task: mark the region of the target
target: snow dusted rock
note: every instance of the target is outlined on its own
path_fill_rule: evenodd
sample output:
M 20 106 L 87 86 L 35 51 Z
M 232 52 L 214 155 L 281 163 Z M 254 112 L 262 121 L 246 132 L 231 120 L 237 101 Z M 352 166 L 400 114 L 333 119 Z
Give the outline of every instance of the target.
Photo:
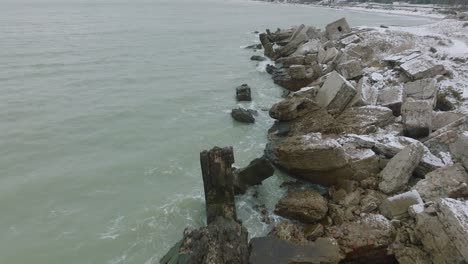
M 322 64 L 326 64 L 329 62 L 334 60 L 339 54 L 338 50 L 334 47 L 333 47 L 326 49 L 320 48 L 318 52 L 318 62 Z
M 287 121 L 292 120 L 310 111 L 314 111 L 319 109 L 319 106 L 313 101 L 305 97 L 297 96 L 293 94 L 293 95 L 273 105 L 270 110 L 269 113 L 272 118 L 282 121 Z
M 328 77 L 323 85 L 319 90 L 316 99 L 317 102 L 320 106 L 329 110 L 336 109 L 341 112 L 345 109 L 345 108 L 355 95 L 356 91 L 354 87 L 342 76 L 336 72 L 332 72 Z
M 373 177 L 377 175 L 380 171 L 379 164 L 379 158 L 372 150 L 368 149 L 363 149 L 351 147 L 345 148 L 345 152 L 348 158 L 348 161 L 351 167 L 350 174 L 352 174 L 352 179 L 359 181 L 369 177 Z
M 276 214 L 290 219 L 297 220 L 303 223 L 313 223 L 318 221 L 325 217 L 328 211 L 327 200 L 323 197 L 317 192 L 310 189 L 305 190 L 297 191 L 289 191 L 287 195 L 281 199 L 279 201 L 276 206 L 275 211 Z
M 379 185 L 380 190 L 387 194 L 397 192 L 403 189 L 408 182 L 414 170 L 420 162 L 424 154 L 424 147 L 421 143 L 417 142 L 406 147 L 392 158 L 384 169 L 381 173 L 382 181 Z
M 429 173 L 425 177 L 425 179 L 419 181 L 413 188 L 415 190 L 419 192 L 422 197 L 426 202 L 431 201 L 435 201 L 439 198 L 443 198 L 448 197 L 450 193 L 456 190 L 460 186 L 464 183 L 468 183 L 468 174 L 460 164 L 454 164 L 454 165 L 443 167 Z
M 273 237 L 257 237 L 251 239 L 250 244 L 251 251 L 248 263 L 253 264 L 267 264 L 274 263 L 279 264 L 302 263 L 317 263 L 338 264 L 342 257 L 339 252 L 338 244 L 333 239 L 327 238 L 319 238 L 314 242 L 307 242 L 303 244 L 295 244 Z
M 435 205 L 427 208 L 422 212 L 416 214 L 416 227 L 417 233 L 420 238 L 426 252 L 430 253 L 433 263 L 449 264 L 454 263 L 463 263 L 468 262 L 468 201 L 459 201 L 448 198 L 444 198 L 437 201 Z
M 326 26 L 326 33 L 327 37 L 331 40 L 335 40 L 339 39 L 344 35 L 351 32 L 351 29 L 348 24 L 345 18 L 342 18 L 338 20 L 331 23 Z
M 413 205 L 418 204 L 423 204 L 423 201 L 420 196 L 418 192 L 413 190 L 408 192 L 389 197 L 382 202 L 379 209 L 382 214 L 383 215 L 390 219 L 400 219 L 404 218 L 408 216 L 408 208 Z
M 362 107 L 352 107 L 347 109 L 340 114 L 336 119 L 337 124 L 343 127 L 346 132 L 351 133 L 365 134 L 369 133 L 369 130 L 375 129 L 378 127 L 384 127 L 394 122 L 395 118 L 393 115 L 391 110 L 385 107 L 377 106 L 364 106 Z
M 408 101 L 403 104 L 401 110 L 402 120 L 405 125 L 405 135 L 414 138 L 421 138 L 427 136 L 431 133 L 432 129 L 432 106 L 429 102 L 425 101 L 417 100 L 419 101 Z
M 379 247 L 388 245 L 392 243 L 395 230 L 389 220 L 387 220 L 384 216 L 376 214 L 361 214 L 361 219 L 351 222 L 346 222 L 340 225 L 330 227 L 329 230 L 330 234 L 337 240 L 342 250 L 347 253 L 360 250 L 368 250 Z
M 350 104 L 351 106 L 355 106 L 374 105 L 377 103 L 378 95 L 378 91 L 377 87 L 373 86 L 370 82 L 368 77 L 364 77 L 362 78 L 361 78 L 357 85 L 356 89 L 357 93 L 355 97 Z
M 389 135 L 381 139 L 374 145 L 373 150 L 378 154 L 383 155 L 388 158 L 392 158 L 393 157 L 407 146 L 414 143 L 419 143 L 419 141 L 411 138 L 400 136 L 393 136 Z M 445 166 L 445 163 L 439 158 L 430 152 L 430 150 L 426 147 L 424 147 L 424 154 L 421 161 L 415 170 L 415 174 L 421 177 L 434 170 L 441 167 Z
M 370 79 L 373 82 L 379 82 L 383 80 L 384 78 L 384 76 L 382 74 L 375 72 L 371 74 Z
M 400 84 L 395 86 L 386 87 L 383 89 L 379 90 L 378 96 L 377 103 L 383 106 L 390 108 L 395 116 L 399 116 L 400 114 L 401 108 L 403 101 L 403 88 Z
M 422 54 L 420 51 L 410 50 L 398 54 L 389 56 L 385 58 L 384 57 L 384 61 L 388 63 L 393 66 L 394 65 L 400 65 L 408 61 L 412 60 L 421 56 Z
M 300 55 L 305 55 L 311 53 L 317 53 L 319 48 L 320 42 L 320 40 L 318 39 L 312 39 L 307 42 L 299 46 L 296 51 L 291 55 L 295 56 Z
M 340 73 L 344 78 L 348 80 L 357 78 L 361 76 L 362 76 L 362 72 L 363 68 L 361 62 L 357 60 L 351 60 L 340 64 L 339 63 L 337 68 Z
M 294 176 L 305 179 L 312 182 L 327 185 L 335 183 L 340 179 L 349 175 L 349 168 L 345 167 L 348 163 L 346 155 L 343 148 L 336 140 L 328 138 L 322 138 L 321 133 L 313 133 L 305 135 L 289 137 L 282 141 L 278 142 L 271 142 L 267 144 L 265 151 L 266 155 L 272 162 L 290 173 Z
M 340 40 L 342 41 L 339 42 L 345 46 L 346 46 L 353 43 L 357 43 L 361 41 L 361 38 L 355 34 L 351 35 Z
M 426 78 L 432 78 L 438 75 L 442 75 L 446 73 L 444 66 L 439 64 L 435 64 L 432 62 L 424 58 L 416 58 L 418 59 L 413 59 L 404 63 L 400 66 L 402 70 L 410 79 L 414 81 Z
M 438 91 L 436 80 L 433 78 L 429 78 L 425 79 L 419 80 L 412 82 L 406 83 L 404 86 L 404 94 L 405 100 L 411 99 L 418 100 L 424 100 L 429 102 L 433 109 L 436 107 L 437 97 L 437 89 Z
M 452 143 L 449 147 L 451 152 L 453 156 L 461 162 L 465 168 L 466 169 L 468 170 L 468 131 L 464 131 L 464 132 L 459 133 L 456 142 Z
M 370 136 L 364 135 L 349 134 L 345 136 L 350 139 L 352 143 L 356 145 L 361 148 L 372 148 L 376 144 L 376 140 Z
M 436 112 L 434 111 L 432 115 L 432 130 L 434 131 L 443 127 L 463 117 L 463 114 L 459 113 L 447 112 Z

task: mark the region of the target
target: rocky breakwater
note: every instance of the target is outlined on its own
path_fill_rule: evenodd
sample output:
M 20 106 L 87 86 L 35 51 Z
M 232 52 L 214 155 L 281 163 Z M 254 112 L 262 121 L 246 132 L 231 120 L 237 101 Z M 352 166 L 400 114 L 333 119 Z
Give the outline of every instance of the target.
M 325 30 L 303 25 L 284 30 L 260 33 L 260 41 L 265 55 L 276 62 L 267 69 L 274 82 L 287 91 L 285 98 L 271 107 L 268 114 L 277 121 L 268 132 L 269 141 L 265 149 L 265 156 L 253 161 L 245 168 L 236 170 L 231 167 L 234 161 L 232 148 L 216 148 L 200 153 L 206 203 L 207 226 L 196 230 L 185 229 L 182 239 L 161 259 L 161 263 L 312 263 L 422 263 L 468 263 L 468 118 L 460 88 L 451 86 L 454 80 L 468 83 L 468 78 L 460 58 L 449 57 L 436 48 L 452 41 L 440 36 L 418 36 L 405 32 L 379 28 L 350 28 L 345 18 L 326 25 Z M 272 229 L 268 236 L 249 239 L 247 232 L 236 216 L 235 195 L 244 194 L 250 186 L 259 184 L 274 173 L 272 164 L 292 177 L 294 181 L 284 183 L 280 188 L 287 188 L 287 193 L 276 205 L 274 212 L 281 221 L 264 221 Z M 253 110 L 242 109 L 232 111 L 232 117 L 239 121 L 253 123 Z M 251 101 L 251 87 L 242 85 L 236 88 L 237 101 Z M 443 21 L 452 26 L 465 27 L 457 21 Z
M 286 220 L 272 228 L 271 236 L 295 249 L 314 241 L 331 240 L 340 259 L 323 259 L 318 262 L 290 258 L 277 263 L 424 263 L 462 263 L 467 261 L 468 235 L 468 139 L 466 110 L 461 108 L 464 99 L 455 95 L 461 91 L 448 92 L 455 87 L 446 87 L 452 78 L 465 78 L 455 59 L 448 59 L 434 47 L 448 39 L 437 39 L 386 29 L 352 29 L 344 18 L 327 25 L 323 31 L 315 27 L 303 25 L 284 30 L 261 33 L 260 38 L 266 56 L 275 61 L 275 65 L 268 65 L 267 70 L 275 83 L 290 92 L 285 98 L 271 107 L 270 116 L 277 121 L 268 132 L 269 141 L 264 154 L 274 165 L 298 180 L 295 184 L 289 184 L 288 194 L 277 203 L 275 213 Z M 258 260 L 260 255 L 274 250 L 277 240 L 266 246 L 252 243 L 251 252 Z M 318 184 L 327 187 L 327 192 L 317 193 L 308 183 Z

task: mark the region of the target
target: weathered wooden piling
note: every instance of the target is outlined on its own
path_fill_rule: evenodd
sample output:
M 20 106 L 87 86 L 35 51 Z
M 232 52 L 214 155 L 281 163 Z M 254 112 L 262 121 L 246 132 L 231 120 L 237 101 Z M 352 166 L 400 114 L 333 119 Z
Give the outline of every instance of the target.
M 220 147 L 215 147 L 208 151 L 204 151 L 200 153 L 200 158 L 203 181 L 204 185 L 206 209 L 207 223 L 208 225 L 219 216 L 236 220 L 236 212 L 234 196 L 233 177 L 233 172 L 232 165 L 234 161 L 233 147 L 218 148 Z

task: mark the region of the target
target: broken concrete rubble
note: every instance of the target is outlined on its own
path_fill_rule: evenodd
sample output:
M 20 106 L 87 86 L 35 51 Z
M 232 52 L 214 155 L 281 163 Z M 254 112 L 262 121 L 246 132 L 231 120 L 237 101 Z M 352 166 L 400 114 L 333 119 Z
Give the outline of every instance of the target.
M 401 108 L 402 121 L 405 126 L 405 135 L 409 137 L 416 138 L 422 138 L 428 136 L 432 131 L 432 106 L 429 102 L 425 101 L 417 100 L 419 101 L 408 101 L 403 104 Z
M 298 245 L 273 237 L 260 237 L 258 238 L 252 238 L 250 242 L 251 251 L 249 261 L 250 264 L 266 264 L 275 263 L 280 264 L 303 263 L 317 263 L 338 264 L 342 258 L 339 252 L 339 248 L 337 244 L 333 239 L 327 238 L 319 238 L 314 242 L 308 242 Z
M 318 91 L 316 99 L 317 103 L 321 106 L 329 110 L 337 110 L 340 112 L 342 112 L 356 94 L 355 88 L 342 76 L 336 72 L 332 72 L 328 77 L 322 87 Z
M 458 164 L 452 165 L 440 168 L 425 175 L 425 179 L 420 180 L 413 188 L 413 189 L 418 191 L 423 199 L 427 202 L 430 201 L 435 201 L 439 198 L 449 197 L 449 194 L 454 191 L 460 186 L 464 183 L 468 183 L 468 173 L 464 169 L 462 165 Z
M 349 105 L 354 106 L 375 105 L 377 103 L 378 95 L 378 89 L 370 83 L 369 79 L 368 77 L 364 77 L 359 80 L 359 81 L 356 88 L 357 93 L 355 97 L 351 102 Z
M 404 96 L 406 101 L 408 98 L 416 100 L 427 100 L 434 109 L 436 105 L 437 93 L 437 86 L 435 78 L 429 78 L 427 79 L 422 79 L 417 81 L 406 83 L 404 86 Z
M 276 206 L 275 211 L 276 214 L 290 219 L 297 220 L 303 223 L 314 223 L 324 218 L 328 211 L 327 200 L 317 192 L 313 190 L 309 189 L 308 190 L 298 191 L 289 191 L 288 194 L 279 201 Z
M 344 35 L 351 32 L 351 30 L 345 18 L 341 18 L 341 19 L 327 25 L 325 29 L 326 29 L 326 32 L 328 39 L 332 40 L 336 40 L 341 38 Z
M 352 60 L 342 63 L 337 66 L 337 69 L 344 78 L 348 80 L 357 78 L 361 76 L 362 76 L 362 67 L 361 63 L 357 60 Z
M 418 165 L 422 158 L 424 153 L 424 147 L 421 143 L 417 142 L 406 147 L 401 151 L 393 157 L 381 173 L 382 181 L 379 185 L 379 189 L 385 193 L 389 194 L 394 193 L 403 189 L 408 182 L 414 170 Z
M 420 196 L 418 192 L 413 190 L 411 191 L 396 195 L 383 200 L 379 208 L 381 213 L 389 219 L 400 219 L 404 218 L 408 216 L 408 210 L 410 206 L 417 204 L 423 204 L 423 201 Z
M 437 201 L 435 205 L 429 206 L 422 211 L 416 214 L 416 227 L 417 233 L 426 252 L 430 253 L 433 263 L 440 263 L 444 264 L 455 263 L 463 263 L 468 261 L 468 215 L 467 211 L 468 205 L 468 201 L 459 201 L 448 198 L 444 198 Z
M 395 116 L 399 116 L 401 112 L 401 108 L 403 101 L 403 88 L 400 84 L 395 86 L 385 87 L 384 89 L 380 90 L 379 90 L 377 102 L 381 105 L 390 108 Z
M 435 64 L 427 59 L 422 58 L 413 59 L 408 61 L 404 63 L 400 66 L 402 70 L 410 79 L 414 81 L 426 78 L 432 78 L 436 76 L 445 74 L 445 69 L 443 65 L 439 64 Z

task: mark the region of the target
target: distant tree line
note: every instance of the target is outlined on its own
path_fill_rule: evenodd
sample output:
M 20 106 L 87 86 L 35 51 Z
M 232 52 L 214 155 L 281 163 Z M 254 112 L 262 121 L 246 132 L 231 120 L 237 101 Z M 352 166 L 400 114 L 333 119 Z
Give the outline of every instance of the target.
M 411 4 L 432 4 L 445 5 L 466 6 L 468 5 L 468 0 L 408 0 L 404 2 L 407 2 Z M 395 1 L 393 0 L 348 0 L 348 2 L 373 2 L 380 3 L 391 4 Z

